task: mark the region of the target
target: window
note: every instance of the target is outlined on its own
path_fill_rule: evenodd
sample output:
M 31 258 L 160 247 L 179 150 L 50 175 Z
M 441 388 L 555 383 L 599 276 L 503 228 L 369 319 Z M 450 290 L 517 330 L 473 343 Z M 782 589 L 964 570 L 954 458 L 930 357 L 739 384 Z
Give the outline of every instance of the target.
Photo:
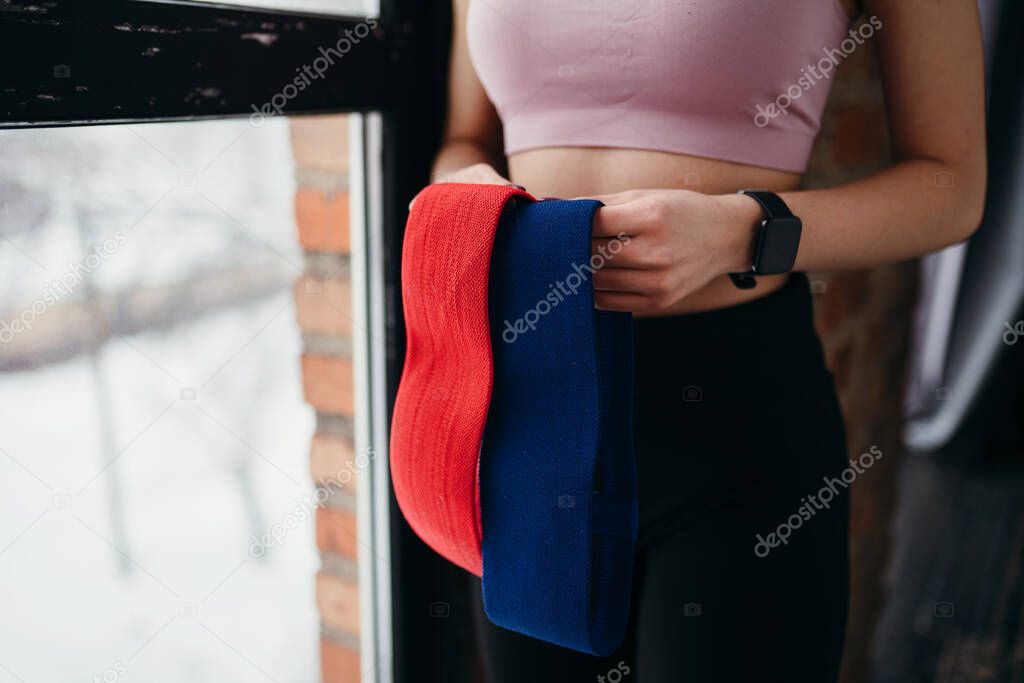
M 20 618 L 4 620 L 5 666 L 24 677 L 45 680 L 131 675 L 149 680 L 223 678 L 246 680 L 255 669 L 280 680 L 314 680 L 318 671 L 316 594 L 342 591 L 347 584 L 318 565 L 313 514 L 323 506 L 321 523 L 345 535 L 344 513 L 355 506 L 354 480 L 362 460 L 339 464 L 331 442 L 351 440 L 354 415 L 334 415 L 332 405 L 310 408 L 304 401 L 302 365 L 312 358 L 324 363 L 351 361 L 351 351 L 317 350 L 304 357 L 302 324 L 311 328 L 309 345 L 344 345 L 352 335 L 329 335 L 351 317 L 351 302 L 335 299 L 348 261 L 314 248 L 322 263 L 306 268 L 295 214 L 311 184 L 345 193 L 347 178 L 300 156 L 317 144 L 337 140 L 343 120 L 315 120 L 294 128 L 282 117 L 257 128 L 246 121 L 171 123 L 0 132 L 0 196 L 7 217 L 0 253 L 0 270 L 5 274 L 0 344 L 0 414 L 18 417 L 3 428 L 2 496 L 11 506 L 1 521 L 7 612 Z M 356 576 L 358 547 L 351 557 L 329 551 L 327 562 Z M 325 612 L 325 628 L 360 632 L 345 616 Z M 322 452 L 314 464 L 318 487 L 309 477 L 311 443 Z M 45 656 L 56 640 L 62 643 L 60 659 Z M 339 396 L 352 396 L 352 385 L 333 388 Z M 348 226 L 341 220 L 331 227 L 340 235 Z
M 446 3 L 302 0 L 217 3 L 119 0 L 92 7 L 73 0 L 6 0 L 0 4 L 0 60 L 23 67 L 6 72 L 0 95 L 0 189 L 0 487 L 6 498 L 0 528 L 0 614 L 0 672 L 13 680 L 118 679 L 129 675 L 150 680 L 412 681 L 421 668 L 454 655 L 433 646 L 426 587 L 442 568 L 394 514 L 387 473 L 387 420 L 402 353 L 397 261 L 407 201 L 425 181 L 443 101 L 436 83 L 445 59 Z M 313 62 L 326 51 L 334 59 L 321 74 Z M 307 65 L 317 73 L 300 87 L 295 80 Z M 336 47 L 351 32 L 360 42 Z

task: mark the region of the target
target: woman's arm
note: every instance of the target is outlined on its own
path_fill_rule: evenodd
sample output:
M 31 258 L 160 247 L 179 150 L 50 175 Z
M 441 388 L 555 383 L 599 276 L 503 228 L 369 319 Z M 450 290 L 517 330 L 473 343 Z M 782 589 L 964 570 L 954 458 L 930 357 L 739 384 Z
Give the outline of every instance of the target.
M 878 42 L 889 121 L 897 164 L 863 180 L 829 189 L 780 194 L 804 225 L 795 270 L 829 270 L 863 267 L 915 257 L 968 238 L 980 223 L 986 184 L 984 77 L 980 23 L 975 3 L 964 1 L 941 3 L 925 0 L 864 0 L 865 10 L 881 19 L 882 27 L 873 38 Z M 749 269 L 753 234 L 762 215 L 759 205 L 743 195 L 708 196 L 684 191 L 660 190 L 599 197 L 608 205 L 599 211 L 594 235 L 610 237 L 623 231 L 633 239 L 595 278 L 599 307 L 653 312 L 669 306 L 719 275 Z
M 987 166 L 985 129 L 984 70 L 981 32 L 976 2 L 937 3 L 924 0 L 864 0 L 865 9 L 884 22 L 877 36 L 888 115 L 897 165 L 862 181 L 829 190 L 782 194 L 783 198 L 809 226 L 795 265 L 802 270 L 822 270 L 866 266 L 914 257 L 969 238 L 980 223 L 985 194 Z
M 453 0 L 453 30 L 449 72 L 448 111 L 443 145 L 435 160 L 433 169 L 436 182 L 450 181 L 484 183 L 509 183 L 493 167 L 501 165 L 502 156 L 499 119 L 479 80 L 471 63 L 466 40 L 466 17 L 469 0 Z

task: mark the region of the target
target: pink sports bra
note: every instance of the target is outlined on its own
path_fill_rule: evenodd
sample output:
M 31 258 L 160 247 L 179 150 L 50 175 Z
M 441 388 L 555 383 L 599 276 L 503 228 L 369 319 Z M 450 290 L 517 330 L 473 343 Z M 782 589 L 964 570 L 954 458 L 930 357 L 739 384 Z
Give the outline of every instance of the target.
M 544 147 L 573 146 L 649 149 L 700 156 L 796 172 L 804 171 L 817 131 L 836 67 L 869 37 L 850 29 L 847 15 L 835 0 L 470 0 L 467 21 L 468 47 L 476 72 L 503 122 L 506 154 Z

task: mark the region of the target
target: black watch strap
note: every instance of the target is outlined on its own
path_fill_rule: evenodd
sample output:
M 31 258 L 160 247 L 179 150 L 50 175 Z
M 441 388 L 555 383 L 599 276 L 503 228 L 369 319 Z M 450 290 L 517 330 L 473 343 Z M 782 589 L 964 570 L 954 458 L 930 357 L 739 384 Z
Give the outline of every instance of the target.
M 781 217 L 794 217 L 786 204 L 776 193 L 768 191 L 744 189 L 738 192 L 753 199 L 758 202 L 765 214 L 764 220 L 768 221 Z M 744 289 L 750 289 L 756 287 L 756 268 L 752 265 L 749 272 L 729 273 L 729 277 L 737 288 Z
M 728 273 L 729 276 L 735 286 L 740 289 L 753 289 L 756 285 L 756 280 L 753 273 Z
M 752 198 L 760 204 L 765 213 L 766 218 L 770 220 L 779 217 L 793 217 L 792 213 L 782 199 L 775 192 L 752 190 L 741 190 L 740 193 Z

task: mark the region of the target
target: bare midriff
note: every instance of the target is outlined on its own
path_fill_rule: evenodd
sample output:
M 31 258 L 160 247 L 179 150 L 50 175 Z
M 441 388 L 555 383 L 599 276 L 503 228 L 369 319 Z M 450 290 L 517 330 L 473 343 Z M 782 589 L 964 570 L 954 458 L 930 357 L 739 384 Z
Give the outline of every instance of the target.
M 509 156 L 509 175 L 512 182 L 522 185 L 535 197 L 577 198 L 641 189 L 680 189 L 709 194 L 728 194 L 744 189 L 762 189 L 778 192 L 795 190 L 802 179 L 798 174 L 693 156 L 644 150 L 599 148 L 577 148 L 563 147 L 528 150 Z M 725 274 L 714 279 L 702 288 L 688 295 L 658 315 L 673 315 L 723 308 L 759 298 L 782 287 L 787 279 L 785 275 L 759 277 L 755 289 L 739 290 Z M 678 230 L 687 230 L 687 225 L 680 224 Z

